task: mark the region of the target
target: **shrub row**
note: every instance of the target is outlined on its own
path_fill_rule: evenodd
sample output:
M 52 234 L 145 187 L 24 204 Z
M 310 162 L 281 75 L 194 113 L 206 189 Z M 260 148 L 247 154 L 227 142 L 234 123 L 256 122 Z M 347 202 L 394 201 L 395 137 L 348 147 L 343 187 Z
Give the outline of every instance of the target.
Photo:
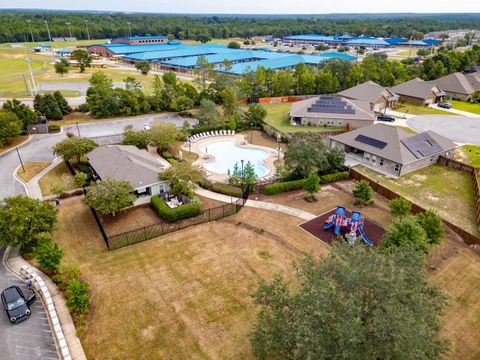
M 305 179 L 300 179 L 302 180 L 297 180 L 275 183 L 269 184 L 264 187 L 264 194 L 269 195 L 273 195 L 284 192 L 301 189 L 303 188 L 304 180 Z
M 175 208 L 170 208 L 161 198 L 157 196 L 153 196 L 151 199 L 151 204 L 156 211 L 162 219 L 168 222 L 172 222 L 187 218 L 193 217 L 198 215 L 201 211 L 201 207 L 199 203 L 193 202 L 179 206 Z
M 55 133 L 60 131 L 61 129 L 60 125 L 56 124 L 49 124 L 48 127 L 48 131 L 51 133 Z
M 218 183 L 213 183 L 208 180 L 209 179 L 203 178 L 199 183 L 199 184 L 202 188 L 229 196 L 240 198 L 243 196 L 242 190 L 239 187 L 228 184 Z
M 296 180 L 269 184 L 264 187 L 264 194 L 269 195 L 273 195 L 278 194 L 284 192 L 302 189 L 304 185 L 304 179 L 299 179 L 301 180 Z M 342 172 L 328 174 L 320 176 L 320 184 L 325 184 L 341 180 L 348 179 L 349 175 L 348 171 L 344 171 Z

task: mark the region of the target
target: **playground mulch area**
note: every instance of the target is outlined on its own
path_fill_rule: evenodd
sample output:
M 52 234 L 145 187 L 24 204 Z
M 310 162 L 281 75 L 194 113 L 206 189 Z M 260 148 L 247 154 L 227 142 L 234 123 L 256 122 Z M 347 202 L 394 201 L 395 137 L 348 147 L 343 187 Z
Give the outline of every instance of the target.
M 300 227 L 314 236 L 328 244 L 330 244 L 336 239 L 333 233 L 333 229 L 325 230 L 324 231 L 323 226 L 330 215 L 334 214 L 336 209 L 333 209 L 311 220 L 306 222 L 299 225 Z M 369 240 L 373 241 L 374 245 L 377 246 L 381 241 L 385 232 L 385 229 L 375 223 L 374 223 L 366 218 L 364 218 L 364 230 L 366 235 Z M 350 218 L 352 213 L 350 210 L 346 210 L 346 216 Z M 341 231 L 341 235 L 344 236 L 346 232 L 346 228 L 342 227 Z M 361 237 L 357 237 L 357 242 L 362 241 Z

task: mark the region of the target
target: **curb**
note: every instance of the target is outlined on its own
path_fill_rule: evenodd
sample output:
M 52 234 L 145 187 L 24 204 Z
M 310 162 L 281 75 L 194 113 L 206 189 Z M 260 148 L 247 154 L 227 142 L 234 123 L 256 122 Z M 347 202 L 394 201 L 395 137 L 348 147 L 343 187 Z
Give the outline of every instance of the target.
M 19 148 L 23 147 L 25 145 L 30 142 L 33 137 L 31 136 L 33 135 L 29 135 L 27 139 L 21 143 L 1 153 L 0 154 L 0 158 Z
M 72 344 L 68 342 L 63 330 L 69 321 L 74 330 L 73 321 L 68 313 L 68 320 L 62 322 L 58 315 L 58 305 L 49 290 L 46 283 L 42 277 L 43 273 L 28 263 L 20 256 L 10 257 L 11 248 L 7 247 L 4 256 L 2 260 L 7 270 L 22 279 L 27 278 L 32 279 L 32 284 L 40 298 L 46 310 L 51 329 L 58 354 L 62 360 L 71 360 L 75 359 L 82 360 L 87 360 L 79 339 L 75 336 L 77 344 L 75 344 L 77 356 L 72 356 L 71 351 Z M 13 259 L 18 262 L 16 270 L 9 262 Z
M 21 179 L 21 178 L 17 176 L 17 173 L 21 165 L 20 165 L 16 167 L 13 174 L 14 179 L 18 181 L 24 188 L 28 197 L 30 197 L 30 193 L 29 191 L 28 184 Z

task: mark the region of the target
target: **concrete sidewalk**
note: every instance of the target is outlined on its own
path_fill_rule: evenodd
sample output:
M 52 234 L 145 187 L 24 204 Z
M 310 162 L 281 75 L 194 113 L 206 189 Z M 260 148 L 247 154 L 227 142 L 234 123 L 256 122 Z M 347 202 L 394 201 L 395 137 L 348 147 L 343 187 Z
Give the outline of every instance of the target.
M 464 116 L 472 118 L 480 118 L 480 115 L 473 113 L 456 109 L 453 108 L 449 109 L 442 108 L 437 105 L 439 104 L 433 104 L 429 106 L 429 107 L 433 109 L 437 109 L 443 111 L 451 113 L 458 115 Z
M 318 216 L 311 213 L 295 208 L 283 205 L 268 202 L 252 200 L 248 199 L 245 206 L 255 208 L 279 212 L 292 216 L 294 216 L 307 221 L 315 218 Z M 208 198 L 219 201 L 229 203 L 238 200 L 237 198 L 217 193 L 198 187 L 195 192 L 199 195 Z

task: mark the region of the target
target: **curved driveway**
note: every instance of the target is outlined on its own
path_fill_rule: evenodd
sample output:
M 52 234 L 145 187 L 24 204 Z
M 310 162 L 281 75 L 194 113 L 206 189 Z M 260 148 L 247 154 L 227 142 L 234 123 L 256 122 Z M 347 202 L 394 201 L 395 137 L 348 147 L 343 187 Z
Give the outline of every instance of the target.
M 117 135 L 122 134 L 125 126 L 131 125 L 138 130 L 142 129 L 144 124 L 150 124 L 157 120 L 172 122 L 178 127 L 182 126 L 184 119 L 174 115 L 146 115 L 136 117 L 126 118 L 121 120 L 97 122 L 79 125 L 80 135 L 86 137 L 93 137 Z M 62 133 L 42 135 L 33 135 L 30 141 L 18 148 L 21 157 L 24 162 L 32 162 L 37 161 L 41 162 L 52 161 L 54 156 L 51 146 L 65 138 L 68 131 L 77 134 L 78 130 L 76 126 L 65 126 Z M 16 180 L 14 176 L 15 169 L 20 165 L 19 159 L 16 151 L 11 151 L 5 154 L 0 154 L 0 200 L 6 197 L 26 193 L 23 185 Z
M 462 116 L 446 115 L 424 115 L 407 119 L 407 125 L 418 132 L 432 130 L 448 138 L 454 142 L 461 144 L 467 144 L 480 145 L 480 119 Z

